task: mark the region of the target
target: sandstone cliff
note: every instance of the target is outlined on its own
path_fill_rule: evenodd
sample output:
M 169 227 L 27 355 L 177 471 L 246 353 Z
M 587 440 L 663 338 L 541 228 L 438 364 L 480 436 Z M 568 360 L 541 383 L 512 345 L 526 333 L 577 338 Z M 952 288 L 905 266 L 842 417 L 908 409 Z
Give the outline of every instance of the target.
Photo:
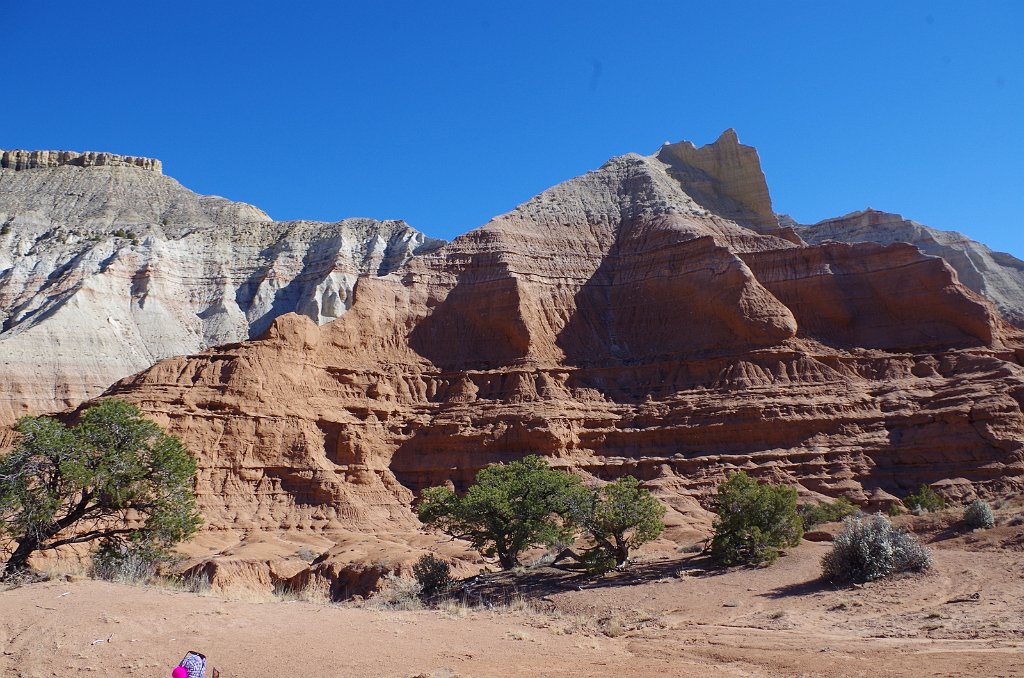
M 899 215 L 869 209 L 805 226 L 796 226 L 795 231 L 808 243 L 821 243 L 826 241 L 857 242 L 867 241 L 888 244 L 896 242 L 910 243 L 925 253 L 944 258 L 957 272 L 960 282 L 972 290 L 992 301 L 1003 315 L 1018 326 L 1024 326 L 1024 262 L 1009 254 L 996 251 L 955 231 L 941 231 L 904 218 Z
M 237 534 L 281 531 L 320 534 L 340 545 L 314 567 L 344 591 L 366 573 L 343 569 L 370 551 L 345 545 L 375 538 L 408 544 L 418 539 L 410 502 L 423 487 L 450 482 L 463 489 L 482 466 L 532 453 L 546 454 L 554 465 L 603 480 L 631 473 L 646 481 L 672 509 L 670 538 L 687 525 L 708 523 L 700 504 L 728 470 L 740 468 L 798 486 L 805 495 L 842 495 L 871 506 L 924 483 L 942 483 L 950 495 L 1020 486 L 1024 467 L 1024 374 L 1021 337 L 984 299 L 962 285 L 950 265 L 903 243 L 807 244 L 769 224 L 741 223 L 713 212 L 714 204 L 731 204 L 730 214 L 756 215 L 756 190 L 718 194 L 714 180 L 703 184 L 700 200 L 689 193 L 697 170 L 664 149 L 656 157 L 625 156 L 541 194 L 512 211 L 384 276 L 359 278 L 348 313 L 321 327 L 301 315 L 280 315 L 262 339 L 164 361 L 115 385 L 107 394 L 131 399 L 185 440 L 200 457 L 199 499 L 210 528 Z M 734 175 L 755 176 L 749 165 Z
M 152 365 L 156 360 L 258 336 L 281 313 L 298 312 L 321 324 L 340 316 L 350 304 L 354 280 L 360 275 L 383 275 L 406 261 L 415 252 L 438 244 L 403 223 L 353 219 L 335 223 L 274 222 L 258 208 L 217 197 L 197 195 L 161 173 L 159 161 L 96 153 L 0 152 L 0 400 L 0 426 L 20 415 L 63 410 L 95 396 L 117 380 Z

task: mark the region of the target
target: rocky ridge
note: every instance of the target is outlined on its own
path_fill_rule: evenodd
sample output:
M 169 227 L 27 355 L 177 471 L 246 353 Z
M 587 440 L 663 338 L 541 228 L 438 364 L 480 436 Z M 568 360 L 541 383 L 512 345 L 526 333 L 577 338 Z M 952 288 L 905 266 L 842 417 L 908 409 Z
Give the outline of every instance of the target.
M 0 168 L 16 170 L 51 168 L 68 165 L 82 167 L 105 166 L 119 166 L 136 167 L 162 174 L 162 163 L 156 159 L 99 152 L 52 151 L 0 150 Z
M 702 155 L 748 159 L 735 168 L 727 163 L 681 168 L 693 146 L 665 147 L 655 156 L 626 155 L 542 193 L 509 213 L 387 274 L 357 279 L 349 312 L 322 327 L 299 315 L 280 315 L 261 339 L 167 360 L 112 387 L 107 394 L 131 399 L 184 440 L 200 457 L 199 500 L 211 530 L 233 535 L 318 534 L 335 545 L 309 569 L 333 580 L 336 592 L 359 592 L 375 579 L 367 562 L 412 558 L 423 543 L 410 504 L 421 488 L 446 482 L 463 489 L 485 464 L 543 453 L 557 466 L 603 481 L 631 473 L 645 481 L 671 507 L 669 539 L 708 520 L 701 503 L 729 470 L 740 469 L 798 486 L 805 496 L 845 496 L 866 506 L 881 506 L 925 482 L 954 498 L 1019 487 L 1024 476 L 1024 341 L 989 302 L 963 285 L 950 265 L 905 243 L 809 243 L 766 219 L 749 150 L 728 133 Z M 730 205 L 730 219 L 712 210 L 715 204 Z
M 39 152 L 3 153 L 5 169 L 0 169 L 0 369 L 0 424 L 8 424 L 21 415 L 63 410 L 95 396 L 117 380 L 145 368 L 160 359 L 257 337 L 281 313 L 299 312 L 318 324 L 334 320 L 348 308 L 357 276 L 386 274 L 418 252 L 439 245 L 403 222 L 350 219 L 334 223 L 273 221 L 258 208 L 218 197 L 197 195 L 161 173 L 159 161 L 95 153 Z
M 910 243 L 925 253 L 943 258 L 956 270 L 960 281 L 970 289 L 992 301 L 1004 316 L 1018 326 L 1024 326 L 1024 262 L 1007 253 L 994 251 L 988 247 L 957 232 L 934 229 L 896 214 L 867 209 L 810 225 L 796 225 L 795 230 L 807 243 L 817 244 L 828 241 L 849 242 Z

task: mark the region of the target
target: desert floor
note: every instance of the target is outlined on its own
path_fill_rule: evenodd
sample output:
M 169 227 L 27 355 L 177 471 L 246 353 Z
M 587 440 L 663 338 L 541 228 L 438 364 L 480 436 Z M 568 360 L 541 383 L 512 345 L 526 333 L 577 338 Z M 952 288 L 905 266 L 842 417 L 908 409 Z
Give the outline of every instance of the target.
M 954 676 L 1024 676 L 1024 553 L 1020 549 L 1020 528 L 999 528 L 934 543 L 935 566 L 930 573 L 837 590 L 818 583 L 819 559 L 829 545 L 806 541 L 767 569 L 710 570 L 700 555 L 651 555 L 630 572 L 593 581 L 552 571 L 528 571 L 483 594 L 484 606 L 449 605 L 439 610 L 396 611 L 355 604 L 336 605 L 192 593 L 71 578 L 32 584 L 0 593 L 0 675 L 11 676 L 122 675 L 164 677 L 188 648 L 205 652 L 224 677 L 328 676 L 844 676 L 931 675 Z M 502 604 L 499 589 L 513 602 Z

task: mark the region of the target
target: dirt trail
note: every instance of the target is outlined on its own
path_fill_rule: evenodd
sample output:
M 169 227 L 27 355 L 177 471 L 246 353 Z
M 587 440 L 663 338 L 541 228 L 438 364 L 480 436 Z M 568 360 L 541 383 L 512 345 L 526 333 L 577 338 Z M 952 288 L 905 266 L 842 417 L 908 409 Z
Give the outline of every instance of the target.
M 640 566 L 638 577 L 578 588 L 562 581 L 532 595 L 551 611 L 466 609 L 400 612 L 302 602 L 260 602 L 92 581 L 46 582 L 0 593 L 0 675 L 28 677 L 82 675 L 165 676 L 188 648 L 204 651 L 225 677 L 312 676 L 714 676 L 1024 676 L 1024 558 L 1020 552 L 937 549 L 932 573 L 838 591 L 815 584 L 823 544 L 806 543 L 768 569 L 699 572 L 699 557 L 677 557 Z

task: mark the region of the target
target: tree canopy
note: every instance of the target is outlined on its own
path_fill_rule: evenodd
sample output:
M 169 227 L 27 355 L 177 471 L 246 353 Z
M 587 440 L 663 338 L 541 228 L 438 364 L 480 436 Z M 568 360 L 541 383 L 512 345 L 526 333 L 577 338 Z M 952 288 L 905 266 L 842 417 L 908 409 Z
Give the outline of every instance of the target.
M 630 550 L 655 539 L 660 535 L 664 527 L 663 520 L 666 509 L 649 491 L 641 487 L 639 480 L 632 476 L 626 476 L 596 489 L 586 489 L 574 504 L 571 514 L 571 521 L 583 528 L 595 546 L 587 551 L 582 560 L 594 569 L 603 570 L 626 564 Z
M 626 563 L 631 549 L 656 538 L 662 532 L 665 509 L 635 478 L 628 476 L 597 489 L 585 487 L 578 477 L 553 469 L 540 456 L 528 456 L 519 461 L 485 468 L 477 474 L 475 482 L 461 499 L 449 488 L 437 487 L 424 490 L 417 510 L 422 521 L 455 537 L 467 539 L 485 556 L 497 556 L 502 567 L 507 569 L 518 565 L 518 555 L 533 545 L 571 544 L 581 530 L 593 545 L 580 555 L 566 547 L 555 561 L 567 556 L 577 560 L 592 570 L 603 571 Z
M 99 540 L 106 547 L 121 545 L 144 545 L 149 549 L 164 549 L 191 536 L 201 524 L 192 487 L 197 465 L 177 437 L 164 433 L 156 424 L 143 418 L 137 406 L 111 398 L 87 409 L 72 428 L 49 417 L 23 417 L 14 428 L 19 435 L 15 448 L 0 460 L 0 541 L 16 542 L 4 570 L 5 576 L 25 568 L 33 552 Z
M 572 531 L 559 517 L 567 512 L 566 500 L 572 490 L 580 486 L 580 481 L 571 475 L 552 469 L 543 458 L 532 454 L 519 461 L 487 467 L 478 472 L 474 483 L 462 498 L 447 487 L 434 487 L 424 491 L 417 509 L 420 519 L 452 536 L 469 540 L 475 548 L 488 557 L 496 556 L 503 568 L 508 569 L 519 565 L 519 554 L 534 545 L 550 544 L 569 539 Z

